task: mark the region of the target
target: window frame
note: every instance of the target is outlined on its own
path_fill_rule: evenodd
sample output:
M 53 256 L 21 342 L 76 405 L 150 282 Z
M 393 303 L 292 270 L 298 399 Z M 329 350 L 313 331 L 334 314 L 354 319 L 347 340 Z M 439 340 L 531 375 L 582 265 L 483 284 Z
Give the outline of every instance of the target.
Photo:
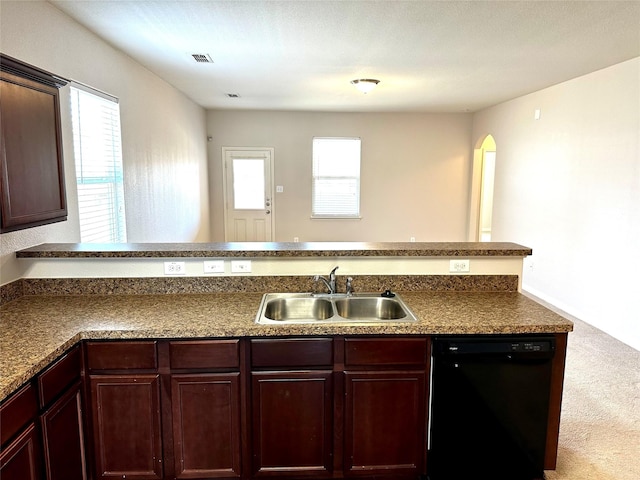
M 335 136 L 317 136 L 312 138 L 312 157 L 311 200 L 311 219 L 361 219 L 361 176 L 362 154 L 362 139 L 359 137 Z M 358 141 L 357 152 L 357 175 L 320 175 L 317 173 L 318 163 L 322 160 L 318 157 L 319 153 L 316 150 L 316 141 L 321 141 L 323 140 L 352 141 Z M 316 192 L 318 179 L 331 179 L 331 178 L 339 180 L 355 180 L 355 211 L 352 213 L 343 213 L 339 212 L 333 213 L 317 213 L 319 205 L 315 204 L 317 196 Z
M 70 86 L 70 109 L 74 150 L 74 163 L 75 167 L 79 226 L 82 243 L 127 243 L 127 233 L 124 182 L 124 169 L 122 153 L 121 117 L 118 98 L 73 80 Z M 82 130 L 92 129 L 90 123 L 83 121 L 82 116 L 88 114 L 86 102 L 83 113 L 82 97 L 91 102 L 98 102 L 102 104 L 97 110 L 98 114 L 105 114 L 109 115 L 97 123 L 98 127 L 86 137 Z M 88 223 L 103 215 L 106 220 L 97 226 L 103 231 L 93 235 L 88 232 Z M 99 143 L 100 148 L 91 147 L 86 151 L 82 145 L 97 133 L 103 143 Z M 81 199 L 83 187 L 104 186 L 99 193 L 83 193 L 88 196 L 93 195 L 93 200 Z M 98 213 L 86 211 L 91 201 L 100 205 Z M 110 201 L 99 200 L 100 196 L 105 197 Z M 102 159 L 96 161 L 94 157 Z

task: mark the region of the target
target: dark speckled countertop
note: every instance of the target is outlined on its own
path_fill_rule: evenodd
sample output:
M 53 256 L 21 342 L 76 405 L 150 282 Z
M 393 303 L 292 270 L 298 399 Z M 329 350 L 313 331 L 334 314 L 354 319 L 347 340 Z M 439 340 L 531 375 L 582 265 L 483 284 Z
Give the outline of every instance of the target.
M 327 242 L 302 242 L 298 243 L 280 242 L 232 242 L 230 243 L 138 243 L 116 244 L 49 243 L 36 246 L 15 252 L 18 258 L 91 258 L 208 257 L 216 258 L 235 257 L 267 258 L 272 257 L 354 257 L 365 256 L 386 257 L 399 256 L 418 257 L 501 256 L 517 256 L 524 257 L 532 254 L 532 249 L 510 242 Z
M 257 293 L 226 293 L 151 295 L 89 295 L 25 296 L 0 307 L 0 400 L 4 398 L 36 374 L 67 349 L 82 339 L 188 338 L 299 335 L 353 335 L 376 334 L 406 335 L 427 334 L 483 334 L 560 333 L 572 331 L 573 326 L 571 322 L 518 292 L 435 292 L 413 291 L 399 293 L 418 318 L 419 322 L 357 325 L 332 324 L 310 325 L 257 325 L 254 320 L 263 294 Z

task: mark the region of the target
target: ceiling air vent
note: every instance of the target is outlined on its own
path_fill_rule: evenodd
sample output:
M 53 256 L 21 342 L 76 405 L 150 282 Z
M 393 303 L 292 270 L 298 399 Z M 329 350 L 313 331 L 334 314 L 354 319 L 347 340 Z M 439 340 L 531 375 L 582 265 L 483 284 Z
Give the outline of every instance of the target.
M 197 63 L 214 63 L 212 59 L 209 54 L 192 54 L 192 56 Z

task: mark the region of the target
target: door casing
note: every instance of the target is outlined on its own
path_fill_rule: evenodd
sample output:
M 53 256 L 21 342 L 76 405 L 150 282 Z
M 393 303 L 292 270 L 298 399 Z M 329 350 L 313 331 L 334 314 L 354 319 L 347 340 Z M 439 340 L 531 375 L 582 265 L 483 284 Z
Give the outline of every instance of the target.
M 274 187 L 273 183 L 274 147 L 222 147 L 223 179 L 224 211 L 224 233 L 226 242 L 241 241 L 273 241 L 275 233 Z M 233 159 L 262 159 L 265 163 L 265 201 L 262 209 L 250 210 L 235 210 L 233 203 Z M 233 225 L 238 225 L 237 219 L 244 220 L 249 228 L 245 231 L 244 238 L 239 238 Z M 257 234 L 251 223 L 264 217 L 264 235 Z

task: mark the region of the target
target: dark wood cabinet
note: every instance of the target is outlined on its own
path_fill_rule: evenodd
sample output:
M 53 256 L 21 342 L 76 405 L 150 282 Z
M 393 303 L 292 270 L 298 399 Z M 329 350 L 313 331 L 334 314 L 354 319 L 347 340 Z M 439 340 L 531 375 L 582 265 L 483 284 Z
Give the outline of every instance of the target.
M 346 476 L 403 475 L 407 478 L 415 478 L 426 473 L 427 382 L 429 365 L 428 346 L 425 338 L 346 338 L 345 346 L 344 446 L 344 471 Z
M 90 387 L 92 399 L 92 423 L 94 434 L 94 450 L 96 470 L 96 478 L 114 478 L 163 479 L 160 407 L 160 397 L 159 374 L 129 374 L 127 375 L 90 375 Z
M 0 453 L 0 478 L 3 480 L 39 480 L 42 478 L 41 455 L 41 447 L 36 426 L 32 423 L 13 441 Z
M 171 368 L 170 383 L 173 465 L 174 474 L 168 478 L 187 479 L 232 479 L 241 477 L 241 417 L 239 339 L 230 340 L 196 341 L 176 341 L 170 343 L 170 364 Z M 171 449 L 165 448 L 165 455 L 169 455 Z
M 84 443 L 84 420 L 82 414 L 81 383 L 81 363 L 80 348 L 76 346 L 63 355 L 0 406 L 0 428 L 2 432 L 2 447 L 0 457 L 0 478 L 8 480 L 42 479 L 53 480 L 86 480 L 86 463 Z
M 93 436 L 96 478 L 179 479 L 240 479 L 242 460 L 240 339 L 227 340 L 87 342 L 85 351 L 90 386 Z
M 195 374 L 173 375 L 171 381 L 174 449 L 175 459 L 176 479 L 240 478 L 240 419 L 239 372 L 230 374 Z
M 296 339 L 251 339 L 251 403 L 252 469 L 254 477 L 328 477 L 332 475 L 333 433 L 333 340 L 329 338 L 300 338 Z
M 277 372 L 252 373 L 252 400 L 253 468 L 255 477 L 270 476 L 280 478 L 288 476 L 329 476 L 332 469 L 332 420 L 333 402 L 332 371 L 292 372 Z
M 163 448 L 161 428 L 160 376 L 157 370 L 157 341 L 132 341 L 128 342 L 87 342 L 85 351 L 89 380 L 95 473 L 95 478 L 134 478 L 142 480 L 163 478 Z
M 424 371 L 345 372 L 345 474 L 352 476 L 359 475 L 368 475 L 386 473 L 418 475 L 423 469 L 426 452 L 425 431 L 425 385 L 426 379 Z
M 0 407 L 0 446 L 3 447 L 14 438 L 18 435 L 21 430 L 34 421 L 38 413 L 37 390 L 33 382 L 29 382 L 18 390 L 4 401 Z
M 87 476 L 84 425 L 81 373 L 81 348 L 77 345 L 37 376 L 38 391 L 41 410 L 40 421 L 43 442 L 43 456 L 47 480 L 86 480 Z
M 103 372 L 118 373 L 135 371 L 147 373 L 156 372 L 158 368 L 157 351 L 157 341 L 126 341 L 104 342 L 87 342 L 86 347 L 86 356 L 87 368 L 90 374 L 97 372 Z
M 426 336 L 339 336 L 321 337 L 192 340 L 86 341 L 67 353 L 0 404 L 0 479 L 5 480 L 80 480 L 106 478 L 224 480 L 328 478 L 348 478 L 388 480 L 414 480 L 425 478 L 427 467 L 427 437 L 430 358 L 430 339 Z M 559 416 L 566 333 L 554 359 L 555 376 L 552 387 L 552 403 L 558 406 L 549 421 Z M 555 454 L 555 436 L 546 445 Z M 81 381 L 83 364 L 87 382 Z
M 252 437 L 253 477 L 343 477 L 414 479 L 426 473 L 426 458 L 427 384 L 429 361 L 427 338 L 338 337 L 334 338 L 309 338 L 257 339 L 251 340 Z
M 80 382 L 72 388 L 42 415 L 41 422 L 43 437 L 45 469 L 47 480 L 87 480 L 84 435 Z
M 0 124 L 1 146 L 0 151 L 1 175 L 0 188 L 1 212 L 0 233 L 66 220 L 67 214 L 60 119 L 59 88 L 67 83 L 65 79 L 7 56 L 0 54 Z

